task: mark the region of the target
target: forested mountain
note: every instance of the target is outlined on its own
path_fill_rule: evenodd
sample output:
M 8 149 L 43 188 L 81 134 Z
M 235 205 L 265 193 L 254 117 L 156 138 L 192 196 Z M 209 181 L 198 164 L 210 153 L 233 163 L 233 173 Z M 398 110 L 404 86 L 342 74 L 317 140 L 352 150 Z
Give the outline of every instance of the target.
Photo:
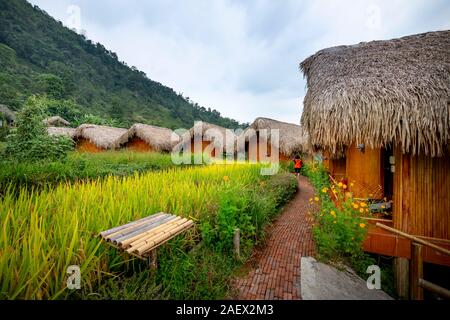
M 31 94 L 46 95 L 50 102 L 52 111 L 70 119 L 86 114 L 117 119 L 125 126 L 135 122 L 140 122 L 173 128 L 182 127 L 188 128 L 193 125 L 194 120 L 201 120 L 232 128 L 240 125 L 234 120 L 222 117 L 218 111 L 204 108 L 177 93 L 172 89 L 149 79 L 146 74 L 120 61 L 115 53 L 108 50 L 99 43 L 94 43 L 90 40 L 65 27 L 42 10 L 23 0 L 0 0 L 0 104 L 6 104 L 17 111 Z

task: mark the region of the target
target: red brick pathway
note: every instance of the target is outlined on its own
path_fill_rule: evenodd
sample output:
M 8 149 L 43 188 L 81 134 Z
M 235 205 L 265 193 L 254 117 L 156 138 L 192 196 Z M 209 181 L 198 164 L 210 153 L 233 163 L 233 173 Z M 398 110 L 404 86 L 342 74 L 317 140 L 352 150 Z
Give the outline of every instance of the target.
M 257 252 L 253 262 L 254 266 L 250 272 L 243 278 L 235 279 L 233 285 L 237 294 L 236 299 L 301 299 L 300 292 L 300 261 L 302 256 L 311 256 L 314 251 L 314 245 L 311 230 L 312 218 L 308 212 L 311 208 L 308 199 L 314 196 L 314 192 L 313 188 L 305 177 L 299 176 L 299 191 L 293 200 L 288 204 L 272 226 L 267 239 L 265 246 Z

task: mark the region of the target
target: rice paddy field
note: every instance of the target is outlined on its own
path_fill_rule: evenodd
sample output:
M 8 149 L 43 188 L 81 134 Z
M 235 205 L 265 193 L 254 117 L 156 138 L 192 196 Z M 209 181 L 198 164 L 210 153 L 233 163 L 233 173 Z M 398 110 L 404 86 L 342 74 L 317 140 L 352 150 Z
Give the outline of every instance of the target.
M 161 298 L 206 299 L 223 298 L 228 289 L 228 281 L 236 265 L 231 252 L 232 230 L 236 227 L 241 228 L 244 256 L 263 235 L 263 227 L 295 191 L 295 179 L 277 176 L 269 177 L 260 175 L 261 165 L 236 164 L 168 168 L 158 171 L 121 176 L 110 175 L 98 179 L 74 182 L 68 181 L 55 185 L 45 185 L 37 189 L 14 185 L 4 188 L 0 201 L 0 299 L 73 299 L 106 298 L 150 299 Z M 159 251 L 158 256 L 160 266 L 157 271 L 149 271 L 142 263 L 122 254 L 102 243 L 98 237 L 98 232 L 162 211 L 193 219 L 196 223 L 194 230 L 172 240 Z M 71 265 L 80 265 L 82 290 L 72 291 L 66 288 L 67 268 Z
M 51 185 L 63 182 L 72 182 L 80 180 L 90 180 L 108 176 L 108 175 L 121 176 L 131 175 L 137 172 L 141 173 L 149 171 L 167 169 L 173 167 L 174 165 L 169 154 L 155 153 L 145 153 L 122 151 L 109 151 L 95 154 L 71 152 L 64 161 L 50 162 L 20 162 L 0 161 L 0 194 L 8 185 L 23 186 L 30 188 L 39 188 L 46 185 Z

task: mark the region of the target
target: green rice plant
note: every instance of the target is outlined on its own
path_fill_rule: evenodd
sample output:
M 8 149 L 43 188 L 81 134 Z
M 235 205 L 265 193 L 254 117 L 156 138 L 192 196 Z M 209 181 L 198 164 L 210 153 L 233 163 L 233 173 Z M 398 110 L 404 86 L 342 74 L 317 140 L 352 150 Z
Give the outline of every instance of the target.
M 72 182 L 82 180 L 90 180 L 105 177 L 109 175 L 121 176 L 125 176 L 151 171 L 168 169 L 175 166 L 172 162 L 171 158 L 169 154 L 155 153 L 142 153 L 126 151 L 109 151 L 95 154 L 84 154 L 76 152 L 71 152 L 65 161 L 45 162 L 28 162 L 0 161 L 0 194 L 10 185 L 17 187 L 40 188 L 50 185 L 54 185 L 63 182 Z
M 115 251 L 103 245 L 96 235 L 101 231 L 161 211 L 168 212 L 200 221 L 205 217 L 219 211 L 222 193 L 232 185 L 236 197 L 241 197 L 239 191 L 254 187 L 267 178 L 260 175 L 260 165 L 236 164 L 232 165 L 195 166 L 184 168 L 173 168 L 166 171 L 160 171 L 123 177 L 109 176 L 104 179 L 87 182 L 64 183 L 54 187 L 44 186 L 42 190 L 29 190 L 25 188 L 14 190 L 11 186 L 6 189 L 0 201 L 0 299 L 59 299 L 69 297 L 70 293 L 66 286 L 66 270 L 69 265 L 79 265 L 81 269 L 83 291 L 94 292 L 103 282 L 104 276 L 114 276 L 114 267 L 121 263 L 122 258 Z

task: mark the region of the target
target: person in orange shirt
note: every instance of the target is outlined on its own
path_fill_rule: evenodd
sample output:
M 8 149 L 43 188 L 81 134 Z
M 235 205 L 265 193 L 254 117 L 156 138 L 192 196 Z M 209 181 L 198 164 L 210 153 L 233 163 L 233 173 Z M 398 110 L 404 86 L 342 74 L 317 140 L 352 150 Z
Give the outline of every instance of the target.
M 294 160 L 294 167 L 295 175 L 298 177 L 299 176 L 302 165 L 302 161 L 298 155 L 294 158 L 293 162 Z

